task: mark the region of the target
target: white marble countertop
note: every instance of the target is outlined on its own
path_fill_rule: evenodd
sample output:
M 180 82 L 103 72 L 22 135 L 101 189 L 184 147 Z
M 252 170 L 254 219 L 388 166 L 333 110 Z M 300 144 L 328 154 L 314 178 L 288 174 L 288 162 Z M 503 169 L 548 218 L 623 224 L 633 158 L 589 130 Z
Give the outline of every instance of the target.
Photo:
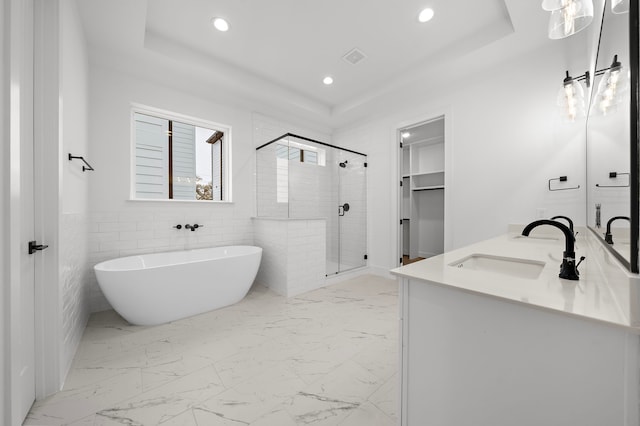
M 627 272 L 590 231 L 583 230 L 578 234 L 575 251 L 577 261 L 582 256 L 587 257 L 579 267 L 580 281 L 560 279 L 558 275 L 565 244 L 563 235 L 551 227 L 543 226 L 535 229 L 530 238 L 520 237 L 520 232 L 509 232 L 498 237 L 473 244 L 440 255 L 391 270 L 392 275 L 421 280 L 434 284 L 449 287 L 554 311 L 586 319 L 599 321 L 632 329 L 640 334 L 638 276 Z M 451 266 L 451 264 L 473 254 L 480 254 L 544 262 L 544 266 L 538 278 L 531 279 L 509 276 L 495 272 L 479 271 Z M 523 229 L 518 226 L 511 226 L 512 231 Z

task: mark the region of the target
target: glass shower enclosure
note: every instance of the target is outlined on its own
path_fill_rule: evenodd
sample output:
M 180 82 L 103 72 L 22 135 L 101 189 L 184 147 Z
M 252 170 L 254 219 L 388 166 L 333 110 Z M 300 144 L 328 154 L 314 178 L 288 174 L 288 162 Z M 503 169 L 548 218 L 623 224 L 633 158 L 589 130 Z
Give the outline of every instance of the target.
M 366 176 L 367 158 L 365 154 L 331 145 L 304 137 L 288 133 L 256 148 L 256 200 L 258 217 L 295 219 L 326 219 L 326 275 L 330 276 L 366 265 Z

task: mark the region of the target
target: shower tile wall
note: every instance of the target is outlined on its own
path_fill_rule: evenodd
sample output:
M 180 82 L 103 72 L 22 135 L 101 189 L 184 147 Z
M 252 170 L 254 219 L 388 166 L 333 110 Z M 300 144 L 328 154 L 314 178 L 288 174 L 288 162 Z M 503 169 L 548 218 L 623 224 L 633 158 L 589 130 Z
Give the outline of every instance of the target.
M 276 151 L 276 144 L 272 144 L 256 152 L 257 158 L 256 196 L 257 208 L 257 215 L 261 217 L 275 217 L 284 218 L 288 217 L 288 211 L 289 203 L 285 202 L 278 202 L 278 185 L 277 187 L 278 174 L 283 171 L 278 169 Z
M 331 202 L 333 182 L 336 171 L 336 169 L 330 166 L 330 159 L 325 167 L 312 164 L 302 163 L 298 161 L 289 161 L 289 218 L 328 218 L 331 211 L 335 215 L 337 211 L 337 204 L 336 209 L 330 210 L 330 206 L 336 204 Z
M 325 278 L 326 269 L 325 226 L 325 219 L 312 220 L 278 219 L 254 218 L 255 244 L 264 249 L 260 268 L 256 280 L 259 283 L 286 297 L 292 297 L 327 285 Z
M 290 207 L 288 203 L 277 203 L 277 174 L 275 146 L 268 146 L 257 152 L 257 161 L 260 165 L 257 170 L 259 173 L 256 182 L 257 215 L 267 217 L 287 217 Z M 318 140 L 329 143 L 331 139 L 329 134 L 315 131 L 297 126 L 260 114 L 253 113 L 253 140 L 256 147 L 273 140 L 287 133 L 300 134 Z M 307 212 L 299 212 L 307 217 L 319 217 L 317 207 L 312 216 L 306 216 Z M 289 179 L 290 186 L 293 181 Z
M 97 263 L 114 258 L 141 254 L 227 245 L 253 245 L 253 230 L 250 218 L 235 215 L 230 205 L 221 205 L 211 209 L 181 207 L 170 211 L 149 210 L 130 212 L 115 212 L 93 213 L 89 215 L 89 254 L 88 263 L 90 270 Z M 88 288 L 91 313 L 111 308 L 99 288 L 95 275 L 91 273 L 88 278 Z M 178 224 L 183 225 L 197 223 L 205 226 L 194 232 L 184 229 L 179 230 L 172 227 Z
M 75 214 L 62 214 L 60 222 L 60 234 L 59 253 L 60 267 L 59 271 L 62 300 L 62 328 L 63 350 L 61 362 L 63 374 L 68 371 L 81 338 L 90 313 L 88 307 L 88 294 L 83 284 L 94 274 L 87 266 L 87 214 L 77 213 Z

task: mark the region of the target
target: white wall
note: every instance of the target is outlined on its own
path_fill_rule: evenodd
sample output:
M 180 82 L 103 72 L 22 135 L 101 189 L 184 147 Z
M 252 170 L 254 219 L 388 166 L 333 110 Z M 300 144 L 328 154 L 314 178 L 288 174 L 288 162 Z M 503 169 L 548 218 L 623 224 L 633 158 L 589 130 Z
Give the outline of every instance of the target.
M 254 151 L 251 129 L 251 115 L 249 111 L 219 105 L 212 101 L 151 83 L 142 78 L 92 64 L 90 70 L 90 161 L 96 171 L 91 173 L 89 229 L 89 266 L 107 259 L 134 254 L 231 244 L 251 244 L 253 240 L 250 219 L 254 209 L 253 181 L 254 177 Z M 208 203 L 168 201 L 130 201 L 131 103 L 136 103 L 231 126 L 233 203 Z M 90 274 L 89 288 L 92 312 L 110 307 L 99 290 L 94 274 Z M 206 225 L 195 232 L 173 229 L 176 224 L 198 223 Z
M 397 266 L 398 198 L 399 185 L 397 160 L 399 152 L 396 130 L 402 125 L 419 122 L 446 112 L 453 130 L 446 141 L 450 150 L 447 172 L 445 224 L 451 240 L 451 246 L 444 249 L 455 248 L 505 232 L 509 223 L 527 223 L 535 218 L 540 208 L 546 217 L 558 214 L 570 215 L 578 225 L 585 223 L 584 204 L 584 127 L 583 123 L 569 124 L 561 121 L 555 104 L 557 92 L 561 84 L 566 62 L 562 48 L 553 49 L 546 46 L 507 63 L 496 64 L 493 70 L 448 85 L 436 91 L 422 94 L 416 86 L 416 101 L 389 105 L 387 114 L 334 133 L 333 143 L 364 152 L 369 156 L 368 196 L 370 265 L 384 269 Z M 581 189 L 576 191 L 548 192 L 548 179 L 568 175 L 570 181 L 581 184 Z
M 88 267 L 107 259 L 135 254 L 234 244 L 254 244 L 251 217 L 255 215 L 255 146 L 288 132 L 296 132 L 312 138 L 327 138 L 327 134 L 322 134 L 239 107 L 218 104 L 207 95 L 201 96 L 152 83 L 145 79 L 92 62 L 90 69 L 90 151 L 89 158 L 96 171 L 90 175 L 89 252 Z M 130 179 L 130 146 L 131 134 L 130 113 L 132 102 L 231 126 L 232 130 L 232 169 L 233 203 L 221 203 L 129 201 Z M 94 274 L 90 274 L 88 284 L 91 312 L 111 308 L 100 291 Z M 174 229 L 173 225 L 198 223 L 206 225 L 195 232 Z
M 70 367 L 89 315 L 89 306 L 84 284 L 89 274 L 87 266 L 87 221 L 90 172 L 82 172 L 82 164 L 79 160 L 69 161 L 67 155 L 83 156 L 90 161 L 88 143 L 88 59 L 85 41 L 76 3 L 72 1 L 61 1 L 60 6 L 60 72 L 61 78 L 60 99 L 62 158 L 62 192 L 59 240 L 59 282 L 62 306 L 60 311 L 62 315 L 61 377 L 64 378 Z

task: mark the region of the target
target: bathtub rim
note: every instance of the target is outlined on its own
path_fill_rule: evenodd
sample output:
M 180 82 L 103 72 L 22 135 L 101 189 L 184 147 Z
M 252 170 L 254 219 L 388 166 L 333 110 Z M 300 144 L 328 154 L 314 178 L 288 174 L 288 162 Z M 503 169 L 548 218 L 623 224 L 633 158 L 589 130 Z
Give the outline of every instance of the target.
M 251 245 L 228 245 L 226 246 L 219 246 L 180 250 L 172 250 L 168 251 L 147 253 L 136 255 L 117 257 L 100 262 L 93 266 L 94 271 L 107 272 L 125 272 L 156 269 L 179 265 L 184 265 L 228 259 L 238 257 L 249 256 L 261 254 L 263 251 L 262 247 Z M 103 266 L 110 263 L 114 263 L 131 259 L 160 255 L 165 255 L 173 253 L 192 252 L 213 250 L 220 249 L 229 249 L 231 248 L 237 248 L 254 249 L 249 251 L 237 253 L 221 257 L 206 258 L 188 261 L 169 263 L 165 263 L 157 265 L 142 267 L 132 267 L 112 269 L 107 269 Z

